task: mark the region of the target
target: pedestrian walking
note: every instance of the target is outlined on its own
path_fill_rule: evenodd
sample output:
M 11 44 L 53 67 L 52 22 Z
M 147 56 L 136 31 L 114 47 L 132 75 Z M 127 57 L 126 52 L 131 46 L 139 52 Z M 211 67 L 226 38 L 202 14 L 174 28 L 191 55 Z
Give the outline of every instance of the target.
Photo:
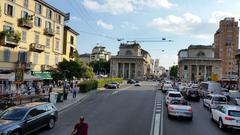
M 71 135 L 88 135 L 88 124 L 84 122 L 84 117 L 82 116 L 81 115 L 79 123 L 77 123 L 74 127 L 73 131 L 72 131 Z
M 73 91 L 73 97 L 75 100 L 77 93 L 77 89 L 76 84 L 73 88 L 72 93 Z

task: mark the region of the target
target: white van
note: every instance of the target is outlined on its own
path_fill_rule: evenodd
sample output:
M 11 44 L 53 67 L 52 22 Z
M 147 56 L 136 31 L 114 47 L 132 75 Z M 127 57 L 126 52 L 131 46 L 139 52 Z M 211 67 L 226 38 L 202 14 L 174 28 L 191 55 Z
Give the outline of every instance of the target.
M 221 84 L 217 82 L 212 81 L 208 81 L 206 82 L 201 82 L 198 89 L 199 91 L 199 95 L 203 97 L 205 97 L 209 94 L 214 93 L 220 93 L 222 88 L 221 89 Z

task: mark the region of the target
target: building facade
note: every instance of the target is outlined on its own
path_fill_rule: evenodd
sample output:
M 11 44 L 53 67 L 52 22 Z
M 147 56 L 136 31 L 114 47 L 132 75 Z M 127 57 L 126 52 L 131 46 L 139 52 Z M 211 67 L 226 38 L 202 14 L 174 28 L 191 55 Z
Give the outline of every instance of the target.
M 141 47 L 138 43 L 135 43 L 131 44 L 122 44 L 120 45 L 118 54 L 116 56 L 112 56 L 111 60 L 110 61 L 110 76 L 113 77 L 121 77 L 125 79 L 136 79 L 141 80 L 147 78 L 150 74 L 151 68 L 150 70 L 151 61 L 151 57 L 149 53 L 141 48 Z
M 3 89 L 3 83 L 6 87 L 9 83 L 9 79 L 5 80 L 4 76 L 12 75 L 14 79 L 11 80 L 12 85 L 17 82 L 17 78 L 22 77 L 21 82 L 28 81 L 36 78 L 30 74 L 37 75 L 39 79 L 51 79 L 51 76 L 49 76 L 49 72 L 46 72 L 45 77 L 40 74 L 44 72 L 56 68 L 56 64 L 61 61 L 65 58 L 69 60 L 72 57 L 68 57 L 70 52 L 71 48 L 76 48 L 76 40 L 73 41 L 73 44 L 67 42 L 65 53 L 66 51 L 66 57 L 64 51 L 64 30 L 66 30 L 67 36 L 66 40 L 69 41 L 69 35 L 77 34 L 72 31 L 64 27 L 65 21 L 68 17 L 65 13 L 54 7 L 42 0 L 1 0 L 0 3 L 0 74 L 4 74 L 0 78 L 1 82 L 0 83 Z M 23 75 L 18 77 L 19 74 Z
M 222 20 L 221 20 L 219 24 L 219 28 L 216 32 L 214 36 L 214 45 L 215 57 L 221 59 L 222 59 L 222 79 L 236 79 L 237 77 L 237 62 L 235 56 L 237 52 L 238 48 L 239 32 L 238 22 L 233 18 L 226 18 Z
M 214 58 L 214 50 L 212 46 L 196 45 L 190 45 L 187 49 L 183 49 L 179 51 L 178 55 L 179 75 L 180 79 L 183 81 L 199 81 L 216 80 L 220 79 L 222 76 L 221 59 Z
M 109 61 L 111 57 L 111 53 L 109 52 L 107 52 L 106 47 L 98 45 L 96 46 L 92 49 L 91 57 L 90 55 L 90 61 L 99 61 L 100 59 L 104 60 Z
M 80 54 L 79 57 L 82 62 L 87 64 L 91 62 L 91 54 L 87 53 L 83 54 Z

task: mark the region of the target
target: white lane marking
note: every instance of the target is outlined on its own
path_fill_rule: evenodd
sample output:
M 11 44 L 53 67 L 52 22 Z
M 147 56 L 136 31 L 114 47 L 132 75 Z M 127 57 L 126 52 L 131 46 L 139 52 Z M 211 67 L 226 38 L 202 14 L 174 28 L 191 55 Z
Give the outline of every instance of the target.
M 111 95 L 117 94 L 117 93 L 121 91 L 114 91 Z
M 160 124 L 160 113 L 157 113 L 155 116 L 155 120 L 154 131 L 154 135 L 159 135 L 159 132 L 160 128 L 159 130 Z
M 155 116 L 155 112 L 156 104 L 157 93 L 156 93 L 154 101 L 154 105 L 152 117 L 152 121 L 151 126 L 150 135 L 153 135 L 153 129 L 155 118 L 154 120 Z
M 163 116 L 164 111 L 163 100 L 163 95 L 161 101 L 162 99 L 162 105 L 161 118 L 161 122 L 160 133 L 161 131 L 160 135 L 163 135 L 163 120 L 164 114 Z

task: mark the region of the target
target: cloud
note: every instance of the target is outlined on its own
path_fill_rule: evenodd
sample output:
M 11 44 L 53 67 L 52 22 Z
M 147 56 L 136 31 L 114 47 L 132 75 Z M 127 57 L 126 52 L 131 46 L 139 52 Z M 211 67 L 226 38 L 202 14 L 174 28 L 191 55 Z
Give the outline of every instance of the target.
M 103 28 L 108 30 L 112 30 L 113 28 L 112 24 L 105 23 L 105 22 L 101 20 L 97 20 L 97 25 L 103 27 Z
M 126 21 L 121 24 L 121 28 L 126 28 L 134 30 L 138 29 L 135 24 L 134 24 L 130 22 Z
M 221 11 L 216 11 L 212 13 L 208 21 L 210 23 L 217 23 L 218 24 L 220 20 L 224 19 L 226 17 L 235 17 L 233 16 L 238 17 L 234 15 L 233 14 L 233 13 Z
M 158 18 L 153 19 L 150 25 L 159 29 L 168 32 L 175 32 L 177 34 L 186 34 L 190 32 L 193 28 L 196 25 L 201 23 L 201 18 L 198 16 L 194 15 L 190 13 L 184 13 L 182 17 L 173 15 L 169 15 L 164 19 L 160 17 Z
M 88 9 L 99 12 L 107 12 L 115 15 L 125 13 L 129 13 L 134 11 L 137 9 L 143 9 L 146 7 L 153 7 L 160 8 L 158 7 L 164 8 L 168 8 L 168 9 L 173 7 L 176 6 L 176 5 L 170 2 L 168 1 L 170 0 L 104 0 L 104 2 L 102 3 L 98 2 L 95 0 L 84 0 L 83 2 L 83 6 Z
M 77 16 L 71 16 L 70 19 L 73 20 L 77 21 L 81 21 L 81 18 Z
M 224 0 L 217 0 L 217 3 L 224 3 Z

